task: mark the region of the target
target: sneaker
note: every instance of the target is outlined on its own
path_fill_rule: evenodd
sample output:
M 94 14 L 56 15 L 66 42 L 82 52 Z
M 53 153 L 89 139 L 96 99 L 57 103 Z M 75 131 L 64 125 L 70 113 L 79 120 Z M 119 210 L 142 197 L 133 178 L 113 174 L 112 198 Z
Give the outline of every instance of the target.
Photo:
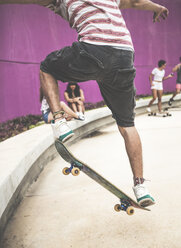
M 150 195 L 147 188 L 146 187 L 144 183 L 142 184 L 138 184 L 134 187 L 133 188 L 134 193 L 137 199 L 137 202 L 141 205 L 139 206 L 146 207 L 150 206 L 156 203 L 155 202 L 155 201 Z
M 175 101 L 171 98 L 170 97 L 168 104 L 170 106 L 172 106 L 172 102 Z
M 78 120 L 84 121 L 85 119 L 85 117 L 83 113 L 79 112 L 75 113 L 78 115 Z
M 151 109 L 152 108 L 148 107 L 146 108 L 147 112 L 151 113 Z
M 73 132 L 67 124 L 66 120 L 65 119 L 65 118 L 62 119 L 54 123 L 54 120 L 51 124 L 53 130 L 54 136 L 55 138 L 61 140 L 59 141 L 64 142 L 73 136 L 74 134 Z

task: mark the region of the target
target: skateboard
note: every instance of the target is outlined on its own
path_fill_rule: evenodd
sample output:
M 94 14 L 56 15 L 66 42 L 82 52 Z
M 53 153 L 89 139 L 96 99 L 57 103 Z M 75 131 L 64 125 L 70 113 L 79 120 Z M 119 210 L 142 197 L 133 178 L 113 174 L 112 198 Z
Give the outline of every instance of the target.
M 124 211 L 129 215 L 133 215 L 134 213 L 134 208 L 150 211 L 150 209 L 141 206 L 135 201 L 122 191 L 115 186 L 94 170 L 86 164 L 75 157 L 74 156 L 67 148 L 63 143 L 58 140 L 55 141 L 55 146 L 58 152 L 63 159 L 70 164 L 70 167 L 64 167 L 62 171 L 64 175 L 67 175 L 72 174 L 73 176 L 77 176 L 82 172 L 84 173 L 102 186 L 113 194 L 119 199 L 120 203 L 115 205 L 114 210 L 118 212 L 122 210 L 123 211 Z
M 152 116 L 163 117 L 168 117 L 173 115 L 167 111 L 165 111 L 161 113 L 157 112 L 152 112 L 148 113 L 148 116 Z

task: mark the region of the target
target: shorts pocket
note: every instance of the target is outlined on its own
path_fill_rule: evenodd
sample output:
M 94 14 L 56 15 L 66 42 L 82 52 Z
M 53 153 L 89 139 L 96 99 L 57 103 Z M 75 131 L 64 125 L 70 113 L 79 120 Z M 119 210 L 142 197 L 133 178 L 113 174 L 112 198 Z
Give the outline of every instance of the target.
M 125 90 L 130 88 L 130 86 L 133 86 L 134 79 L 136 74 L 136 70 L 133 66 L 132 68 L 120 69 L 118 69 L 114 75 L 115 75 L 113 79 L 111 84 L 113 84 L 111 85 L 118 89 L 124 90 L 125 88 Z

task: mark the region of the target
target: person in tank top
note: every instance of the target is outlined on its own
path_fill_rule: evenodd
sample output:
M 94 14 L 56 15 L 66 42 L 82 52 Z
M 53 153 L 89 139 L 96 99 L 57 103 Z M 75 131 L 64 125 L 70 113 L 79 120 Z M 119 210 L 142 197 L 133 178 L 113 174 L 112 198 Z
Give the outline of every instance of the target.
M 173 94 L 171 98 L 169 100 L 168 105 L 171 106 L 173 101 L 174 101 L 174 97 L 181 92 L 181 56 L 179 59 L 180 63 L 178 63 L 172 70 L 174 74 L 176 72 L 177 73 L 176 86 L 176 90 Z

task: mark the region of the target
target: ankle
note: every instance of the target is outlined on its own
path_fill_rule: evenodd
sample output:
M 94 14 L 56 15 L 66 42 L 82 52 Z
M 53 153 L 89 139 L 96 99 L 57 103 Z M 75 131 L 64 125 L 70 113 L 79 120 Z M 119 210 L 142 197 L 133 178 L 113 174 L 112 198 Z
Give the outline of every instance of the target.
M 145 180 L 144 178 L 140 177 L 135 177 L 133 178 L 134 186 L 135 186 L 139 184 L 143 184 Z
M 64 117 L 64 113 L 65 115 L 64 111 L 58 111 L 53 113 L 54 122 L 56 123 L 58 121 L 63 119 Z

